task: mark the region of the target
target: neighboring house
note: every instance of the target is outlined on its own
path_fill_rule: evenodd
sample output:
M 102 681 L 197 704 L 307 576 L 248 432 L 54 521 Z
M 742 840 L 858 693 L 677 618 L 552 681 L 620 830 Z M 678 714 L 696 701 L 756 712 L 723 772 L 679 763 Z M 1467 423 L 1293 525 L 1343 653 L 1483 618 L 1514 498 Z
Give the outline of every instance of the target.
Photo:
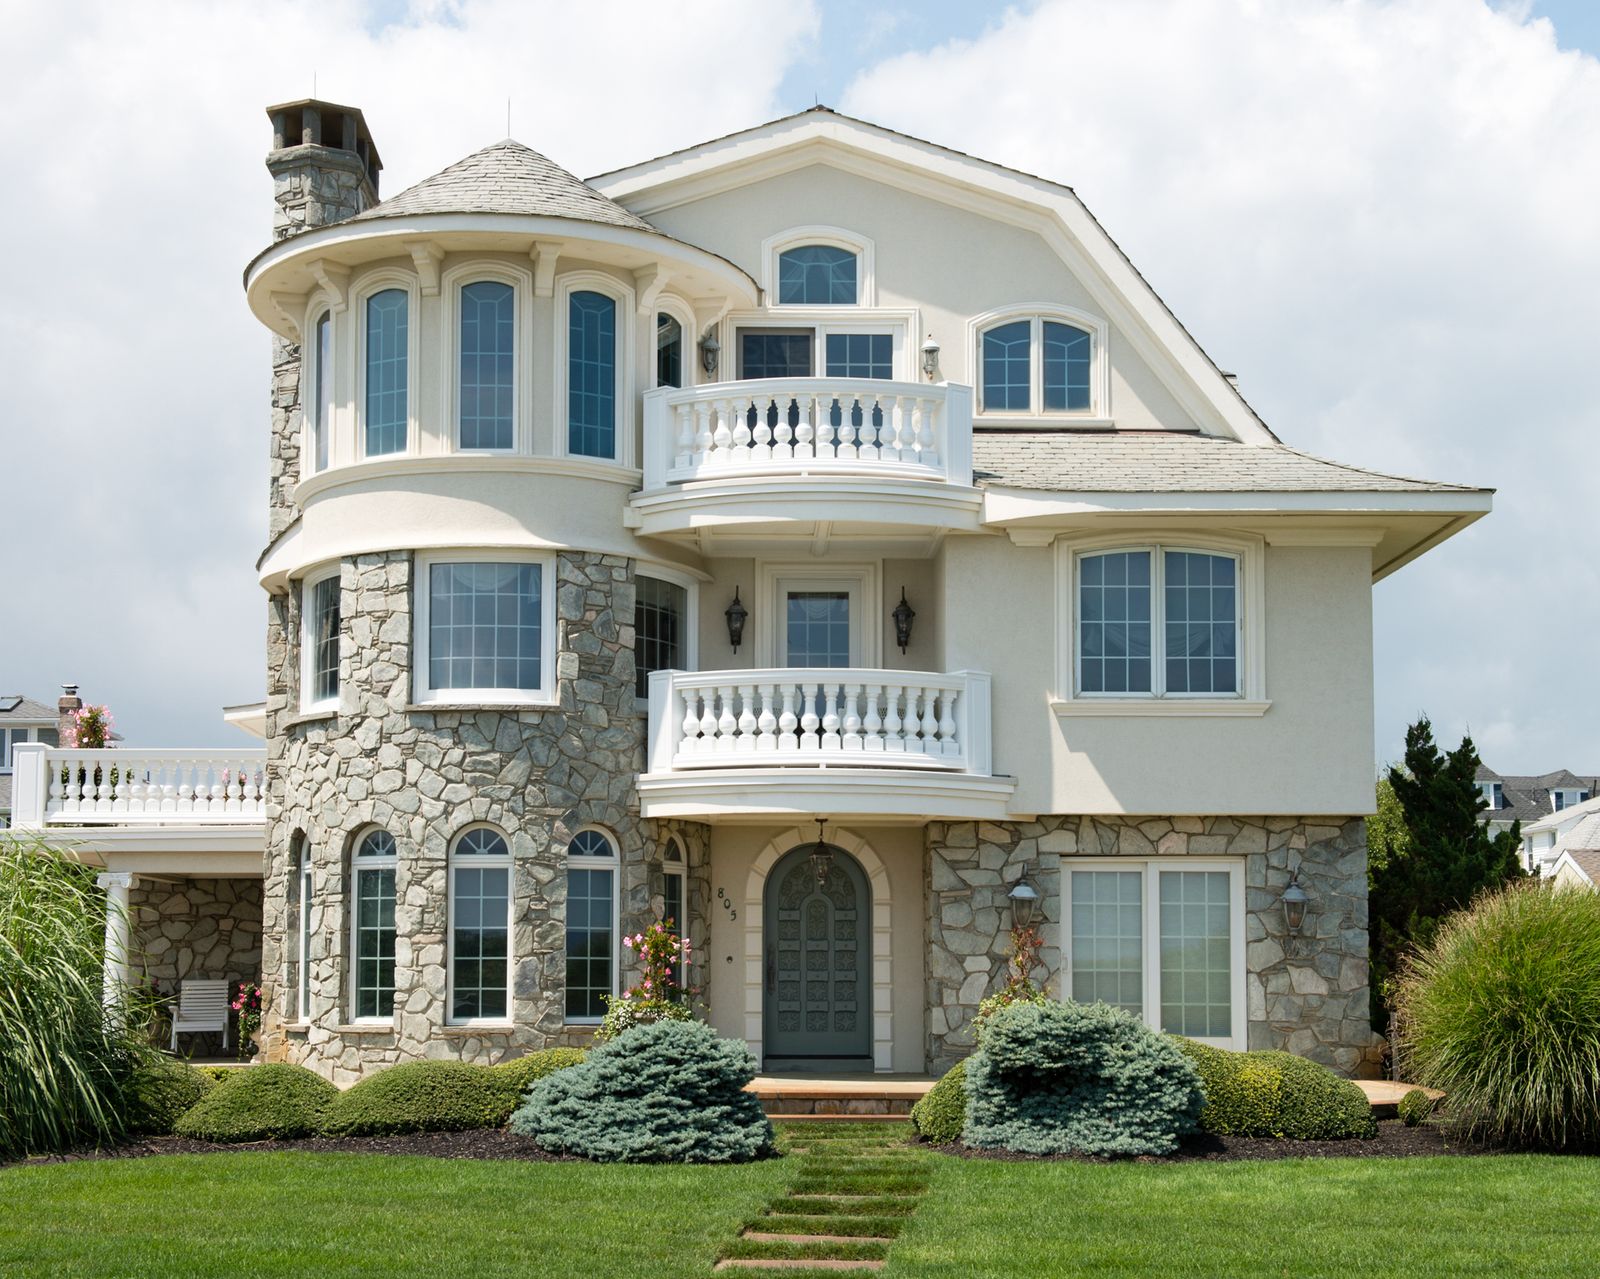
M 11 825 L 12 796 L 13 748 L 18 744 L 30 742 L 57 745 L 59 738 L 58 710 L 19 694 L 0 694 L 0 830 Z
M 1494 834 L 1509 831 L 1520 821 L 1525 863 L 1531 871 L 1537 861 L 1553 862 L 1558 830 L 1571 824 L 1570 816 L 1563 820 L 1562 815 L 1600 795 L 1600 782 L 1595 775 L 1581 776 L 1565 769 L 1537 776 L 1501 775 L 1481 763 L 1476 773 L 1476 781 L 1487 805 L 1480 815 L 1480 821 Z
M 175 840 L 119 828 L 115 795 L 38 801 L 46 823 L 98 819 L 115 892 L 146 894 L 130 945 L 112 944 L 113 973 L 132 971 L 153 931 L 181 950 L 221 882 L 254 873 L 259 907 L 240 898 L 242 948 L 207 962 L 241 970 L 260 928 L 265 1052 L 349 1081 L 371 1067 L 419 1055 L 486 1061 L 588 1036 L 630 971 L 621 936 L 670 915 L 693 942 L 688 976 L 718 1030 L 747 1039 L 766 1067 L 938 1071 L 971 1050 L 976 1005 L 1002 982 L 1012 919 L 1034 916 L 1044 934 L 1041 977 L 1057 995 L 1118 1003 L 1156 1026 L 1231 1048 L 1287 1048 L 1352 1072 L 1374 1070 L 1379 1046 L 1369 1030 L 1364 815 L 1372 811 L 1372 586 L 1490 510 L 1488 490 L 1383 475 L 1302 454 L 1277 440 L 1067 187 L 818 108 L 583 182 L 522 144 L 501 141 L 380 204 L 380 159 L 358 110 L 307 100 L 274 108 L 275 241 L 246 267 L 247 301 L 274 336 L 268 545 L 257 567 L 269 604 L 266 752 L 144 753 L 125 807 Z
M 1563 850 L 1554 863 L 1549 876 L 1557 886 L 1588 889 L 1592 890 L 1600 886 L 1600 829 L 1591 829 L 1586 832 L 1582 847 L 1569 847 Z
M 1556 863 L 1563 852 L 1570 848 L 1584 849 L 1592 846 L 1584 841 L 1600 834 L 1600 821 L 1590 821 L 1600 817 L 1600 796 L 1575 803 L 1523 826 L 1521 831 L 1523 860 L 1526 869 L 1544 876 L 1553 874 Z

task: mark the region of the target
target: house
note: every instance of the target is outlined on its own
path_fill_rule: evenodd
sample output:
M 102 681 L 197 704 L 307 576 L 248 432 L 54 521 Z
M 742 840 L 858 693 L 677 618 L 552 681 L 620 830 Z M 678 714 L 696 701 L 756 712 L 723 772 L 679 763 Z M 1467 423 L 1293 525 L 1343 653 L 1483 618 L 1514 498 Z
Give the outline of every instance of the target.
M 1369 1029 L 1364 816 L 1373 810 L 1372 586 L 1490 511 L 1488 490 L 1376 473 L 1306 455 L 1279 441 L 1066 186 L 818 108 L 583 181 L 524 144 L 503 140 L 380 202 L 381 160 L 361 111 L 309 99 L 273 107 L 274 241 L 245 267 L 247 304 L 273 336 L 269 542 L 258 564 L 269 636 L 264 752 L 121 756 L 129 792 L 86 783 L 36 801 L 44 824 L 94 820 L 116 893 L 142 893 L 131 934 L 108 947 L 117 974 L 135 971 L 147 936 L 178 939 L 228 880 L 257 875 L 260 978 L 268 996 L 261 1052 L 347 1080 L 414 1056 L 489 1061 L 587 1037 L 629 975 L 623 935 L 670 916 L 693 943 L 687 972 L 715 1028 L 747 1040 L 767 1068 L 936 1072 L 970 1051 L 976 1005 L 1002 981 L 1013 921 L 1042 928 L 1042 979 L 1060 996 L 1117 1003 L 1156 1026 L 1231 1048 L 1287 1048 L 1353 1073 L 1374 1071 L 1380 1046 Z M 217 970 L 257 962 L 251 930 Z
M 1584 834 L 1582 847 L 1569 847 L 1563 850 L 1553 864 L 1550 874 L 1554 883 L 1559 886 L 1592 890 L 1600 886 L 1600 832 L 1591 824 Z
M 1589 820 L 1600 816 L 1600 797 L 1577 802 L 1530 822 L 1521 829 L 1523 862 L 1529 872 L 1547 876 L 1553 874 L 1556 863 L 1564 851 L 1570 848 L 1584 849 L 1590 846 L 1583 841 L 1600 832 L 1600 826 L 1592 825 Z
M 1564 769 L 1536 776 L 1501 775 L 1481 763 L 1474 776 L 1487 806 L 1479 816 L 1492 835 L 1511 830 L 1516 823 L 1521 822 L 1525 865 L 1534 870 L 1536 859 L 1553 863 L 1557 830 L 1572 823 L 1571 817 L 1561 818 L 1600 793 L 1600 784 L 1595 775 L 1583 777 Z M 1535 825 L 1538 829 L 1537 838 L 1529 839 Z
M 19 694 L 0 695 L 0 830 L 11 826 L 12 794 L 12 750 L 15 745 L 28 742 L 56 745 L 59 740 L 59 713 L 47 705 Z

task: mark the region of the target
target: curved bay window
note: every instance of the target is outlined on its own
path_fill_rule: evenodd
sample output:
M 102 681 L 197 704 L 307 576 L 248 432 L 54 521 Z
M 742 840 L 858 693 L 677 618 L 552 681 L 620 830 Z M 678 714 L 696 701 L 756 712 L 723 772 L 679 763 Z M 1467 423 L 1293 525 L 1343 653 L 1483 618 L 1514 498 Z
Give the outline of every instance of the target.
M 449 1005 L 451 1022 L 500 1021 L 509 1017 L 511 881 L 512 865 L 509 847 L 504 837 L 491 827 L 470 827 L 455 840 L 450 856 L 450 910 Z
M 615 845 L 603 831 L 588 829 L 580 831 L 569 844 L 567 862 L 565 1019 L 569 1022 L 590 1023 L 601 1021 L 606 1011 L 604 996 L 616 994 L 617 886 L 619 859 Z
M 464 450 L 511 450 L 515 444 L 515 290 L 511 285 L 495 280 L 479 280 L 460 289 L 458 419 L 459 447 Z
M 397 847 L 393 836 L 381 829 L 370 830 L 359 839 L 354 856 L 352 903 L 353 1003 L 356 1020 L 389 1020 L 394 1015 L 396 922 L 395 918 Z
M 587 290 L 572 292 L 569 301 L 568 370 L 568 453 L 577 456 L 611 459 L 616 458 L 617 366 L 616 300 L 604 294 Z

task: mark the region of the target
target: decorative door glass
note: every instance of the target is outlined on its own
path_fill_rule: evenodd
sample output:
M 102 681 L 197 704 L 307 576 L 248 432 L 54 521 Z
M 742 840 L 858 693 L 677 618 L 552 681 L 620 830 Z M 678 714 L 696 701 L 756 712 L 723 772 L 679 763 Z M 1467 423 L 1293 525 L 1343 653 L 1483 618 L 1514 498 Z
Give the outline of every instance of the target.
M 787 666 L 810 668 L 843 668 L 851 665 L 850 620 L 850 596 L 848 591 L 830 590 L 803 591 L 791 590 L 786 593 L 786 612 Z

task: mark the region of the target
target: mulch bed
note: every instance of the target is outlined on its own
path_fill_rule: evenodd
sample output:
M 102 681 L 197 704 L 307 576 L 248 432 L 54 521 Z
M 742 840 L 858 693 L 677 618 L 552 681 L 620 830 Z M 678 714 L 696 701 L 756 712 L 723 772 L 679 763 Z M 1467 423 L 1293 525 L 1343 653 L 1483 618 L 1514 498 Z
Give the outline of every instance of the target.
M 203 1142 L 173 1136 L 136 1139 L 118 1146 L 86 1149 L 57 1155 L 39 1156 L 9 1167 L 86 1160 L 145 1158 L 150 1156 L 274 1151 L 425 1156 L 450 1159 L 511 1160 L 543 1162 L 567 1162 L 575 1157 L 541 1151 L 532 1138 L 502 1130 L 487 1129 L 459 1132 L 440 1132 L 368 1137 L 325 1137 L 226 1144 Z
M 1446 1155 L 1450 1156 L 1512 1154 L 1508 1148 L 1468 1142 L 1447 1134 L 1440 1126 L 1429 1124 L 1407 1127 L 1397 1120 L 1380 1121 L 1376 1138 L 1316 1141 L 1237 1137 L 1205 1136 L 1188 1139 L 1173 1156 L 1135 1156 L 1126 1162 L 1161 1164 L 1203 1161 L 1273 1160 L 1295 1158 L 1385 1158 Z M 956 1143 L 931 1148 L 946 1154 L 965 1158 L 1007 1161 L 1068 1161 L 1098 1163 L 1123 1161 L 1080 1155 L 1034 1155 L 1002 1150 L 977 1149 Z

